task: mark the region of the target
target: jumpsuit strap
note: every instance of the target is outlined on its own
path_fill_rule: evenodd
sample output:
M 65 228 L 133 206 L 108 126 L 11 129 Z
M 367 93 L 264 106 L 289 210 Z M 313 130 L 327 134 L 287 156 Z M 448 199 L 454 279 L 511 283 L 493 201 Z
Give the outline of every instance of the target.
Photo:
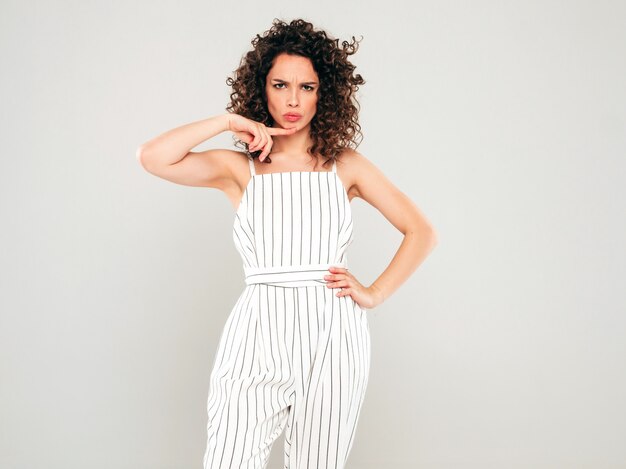
M 336 173 L 336 159 L 334 159 L 333 162 L 332 168 L 332 172 Z
M 255 172 L 254 159 L 249 157 L 249 163 L 251 176 L 254 176 L 255 174 Z

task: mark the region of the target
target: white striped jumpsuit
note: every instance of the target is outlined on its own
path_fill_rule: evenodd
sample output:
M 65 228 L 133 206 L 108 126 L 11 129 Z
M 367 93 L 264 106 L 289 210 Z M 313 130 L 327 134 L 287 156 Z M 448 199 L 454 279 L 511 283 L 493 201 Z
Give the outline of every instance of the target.
M 217 349 L 211 374 L 207 404 L 208 420 L 204 469 L 266 469 L 271 446 L 285 429 L 284 469 L 343 469 L 351 449 L 368 381 L 370 361 L 370 334 L 366 309 L 359 306 L 349 295 L 336 297 L 341 288 L 328 288 L 324 278 L 330 266 L 348 267 L 346 251 L 353 238 L 351 207 L 346 191 L 333 163 L 332 171 L 303 171 L 256 174 L 253 160 L 249 159 L 251 176 L 235 215 L 233 239 L 243 260 L 246 286 L 227 318 Z

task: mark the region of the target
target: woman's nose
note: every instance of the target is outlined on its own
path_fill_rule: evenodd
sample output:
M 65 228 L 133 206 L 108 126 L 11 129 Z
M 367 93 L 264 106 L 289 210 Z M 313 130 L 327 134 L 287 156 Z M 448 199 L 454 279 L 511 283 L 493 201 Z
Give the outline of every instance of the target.
M 292 92 L 288 100 L 288 104 L 293 105 L 298 105 L 299 101 L 299 100 L 298 96 L 296 92 Z

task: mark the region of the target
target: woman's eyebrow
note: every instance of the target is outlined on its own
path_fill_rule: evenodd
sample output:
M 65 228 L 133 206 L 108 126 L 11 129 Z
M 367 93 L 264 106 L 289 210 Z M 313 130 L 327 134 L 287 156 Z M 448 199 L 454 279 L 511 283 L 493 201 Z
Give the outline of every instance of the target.
M 318 82 L 316 81 L 309 81 L 305 82 L 301 82 L 300 84 L 318 84 Z M 284 80 L 279 78 L 274 78 L 270 81 L 277 81 L 285 83 L 287 83 L 288 82 Z

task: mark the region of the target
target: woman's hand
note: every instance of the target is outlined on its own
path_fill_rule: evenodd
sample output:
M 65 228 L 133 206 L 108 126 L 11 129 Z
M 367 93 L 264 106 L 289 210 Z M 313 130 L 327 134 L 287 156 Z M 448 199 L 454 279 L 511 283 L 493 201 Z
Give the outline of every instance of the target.
M 326 285 L 327 288 L 341 288 L 341 290 L 335 295 L 339 297 L 348 295 L 363 308 L 369 309 L 374 307 L 383 302 L 382 292 L 375 286 L 366 287 L 361 284 L 347 269 L 339 267 L 330 267 L 329 270 L 331 273 L 324 276 L 328 283 Z
M 264 150 L 259 156 L 259 160 L 263 161 L 270 152 L 273 144 L 272 135 L 290 135 L 298 131 L 295 126 L 287 129 L 283 128 L 278 128 L 268 127 L 263 124 L 237 114 L 231 113 L 228 120 L 229 126 L 229 130 L 233 132 L 240 140 L 248 144 L 248 152 L 254 152 L 261 148 Z

